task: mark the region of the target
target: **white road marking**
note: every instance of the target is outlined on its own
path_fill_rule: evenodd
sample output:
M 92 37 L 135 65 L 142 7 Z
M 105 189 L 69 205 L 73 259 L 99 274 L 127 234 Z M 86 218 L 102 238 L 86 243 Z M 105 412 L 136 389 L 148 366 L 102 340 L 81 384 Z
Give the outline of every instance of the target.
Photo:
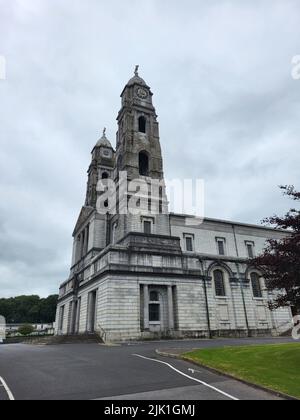
M 9 400 L 14 401 L 15 399 L 10 389 L 2 377 L 0 377 L 0 386 L 3 386 L 9 398 Z
M 134 356 L 148 360 L 167 365 L 169 367 L 173 370 L 185 377 L 186 377 L 203 385 L 227 397 L 232 400 L 236 401 L 240 400 L 239 399 L 227 393 L 226 393 L 219 389 L 205 382 L 198 379 L 192 377 L 177 369 L 169 363 L 155 359 L 150 358 L 137 354 L 133 354 L 133 356 Z
M 189 371 L 193 374 L 195 374 L 195 372 L 200 373 L 201 373 L 201 371 L 194 369 L 189 368 L 188 371 Z

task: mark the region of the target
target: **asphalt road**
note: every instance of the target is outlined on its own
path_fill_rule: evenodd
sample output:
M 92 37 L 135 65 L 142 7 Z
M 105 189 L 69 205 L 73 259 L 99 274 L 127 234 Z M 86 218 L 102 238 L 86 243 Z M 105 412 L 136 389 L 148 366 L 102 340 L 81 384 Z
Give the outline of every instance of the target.
M 155 349 L 181 348 L 188 349 L 210 347 L 220 347 L 226 345 L 243 345 L 263 343 L 276 343 L 293 341 L 290 339 L 224 339 L 220 340 L 199 340 L 137 343 L 125 344 L 115 347 L 111 347 L 95 344 L 83 344 L 48 346 L 17 345 L 0 345 L 0 400 L 8 399 L 9 389 L 16 400 L 66 400 L 110 399 L 121 400 L 131 399 L 138 400 L 224 400 L 237 399 L 274 400 L 278 397 L 241 383 L 213 373 L 183 361 L 159 356 L 155 353 Z M 188 369 L 197 369 L 194 373 Z

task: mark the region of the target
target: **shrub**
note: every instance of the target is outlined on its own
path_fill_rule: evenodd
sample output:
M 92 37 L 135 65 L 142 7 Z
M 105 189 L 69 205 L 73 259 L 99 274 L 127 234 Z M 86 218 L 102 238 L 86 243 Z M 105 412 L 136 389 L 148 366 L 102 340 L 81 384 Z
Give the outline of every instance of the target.
M 23 336 L 27 336 L 33 333 L 34 331 L 34 327 L 32 325 L 28 324 L 24 325 L 23 325 L 19 327 L 18 332 Z

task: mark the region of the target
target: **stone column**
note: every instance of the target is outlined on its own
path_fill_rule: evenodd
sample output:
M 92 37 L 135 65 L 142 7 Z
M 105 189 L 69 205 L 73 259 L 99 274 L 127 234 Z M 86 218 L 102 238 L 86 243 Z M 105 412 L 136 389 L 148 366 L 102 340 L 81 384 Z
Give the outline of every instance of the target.
M 89 246 L 89 223 L 88 226 L 86 228 L 86 242 L 85 253 L 87 254 Z
M 87 306 L 88 304 L 87 311 L 87 317 L 86 330 L 87 332 L 91 332 L 91 316 L 92 310 L 91 312 L 92 300 L 92 292 L 88 293 Z
M 168 315 L 169 325 L 169 329 L 172 330 L 174 329 L 174 312 L 173 299 L 172 286 L 168 286 Z
M 148 285 L 144 285 L 143 289 L 144 295 L 144 330 L 149 330 L 149 292 Z
M 75 332 L 76 317 L 77 313 L 77 300 L 74 300 L 70 303 L 72 304 L 71 313 L 70 321 L 69 334 L 74 334 Z
M 84 229 L 81 234 L 81 238 L 80 253 L 80 259 L 82 259 L 84 254 L 84 246 L 85 238 Z
M 83 234 L 82 232 L 79 236 L 79 240 L 78 255 L 78 261 L 82 260 L 81 259 L 82 253 L 82 242 Z
M 83 250 L 83 258 L 86 254 L 87 246 L 87 228 L 85 228 L 84 231 L 84 235 Z
M 80 259 L 81 252 L 80 248 L 81 246 L 81 235 L 79 235 L 76 240 L 76 259 L 75 263 L 77 263 Z

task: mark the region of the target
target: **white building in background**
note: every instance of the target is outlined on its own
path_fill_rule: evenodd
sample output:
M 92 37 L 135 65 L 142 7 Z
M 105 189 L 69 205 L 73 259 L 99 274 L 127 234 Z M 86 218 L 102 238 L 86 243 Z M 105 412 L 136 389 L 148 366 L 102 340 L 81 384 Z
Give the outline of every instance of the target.
M 0 315 L 0 344 L 2 344 L 6 337 L 6 321 L 4 317 Z
M 270 312 L 267 303 L 273 297 L 267 291 L 260 273 L 248 266 L 248 259 L 260 253 L 268 238 L 283 238 L 287 233 L 259 226 L 206 218 L 202 224 L 192 227 L 187 224 L 185 215 L 166 213 L 167 200 L 165 188 L 161 188 L 158 203 L 158 214 L 153 215 L 146 212 L 138 215 L 111 214 L 98 214 L 96 206 L 98 196 L 97 187 L 98 179 L 111 179 L 117 182 L 121 171 L 127 171 L 128 181 L 139 178 L 150 184 L 152 179 L 164 180 L 163 165 L 159 135 L 159 127 L 150 89 L 136 71 L 135 75 L 126 85 L 121 95 L 122 105 L 118 117 L 116 151 L 104 134 L 92 150 L 92 161 L 88 171 L 87 196 L 74 230 L 73 258 L 69 278 L 61 285 L 56 321 L 56 334 L 76 334 L 98 332 L 107 340 L 121 340 L 163 337 L 245 336 L 250 335 L 276 334 L 287 329 L 292 315 L 288 308 Z M 148 190 L 148 200 L 156 200 Z M 116 206 L 122 206 L 120 199 Z
M 47 334 L 53 334 L 55 330 L 55 324 L 53 323 L 37 324 L 33 324 L 29 323 L 34 329 L 33 335 L 42 333 Z M 6 331 L 6 333 L 12 336 L 18 335 L 18 332 L 19 328 L 23 326 L 25 324 L 7 323 L 5 327 Z

